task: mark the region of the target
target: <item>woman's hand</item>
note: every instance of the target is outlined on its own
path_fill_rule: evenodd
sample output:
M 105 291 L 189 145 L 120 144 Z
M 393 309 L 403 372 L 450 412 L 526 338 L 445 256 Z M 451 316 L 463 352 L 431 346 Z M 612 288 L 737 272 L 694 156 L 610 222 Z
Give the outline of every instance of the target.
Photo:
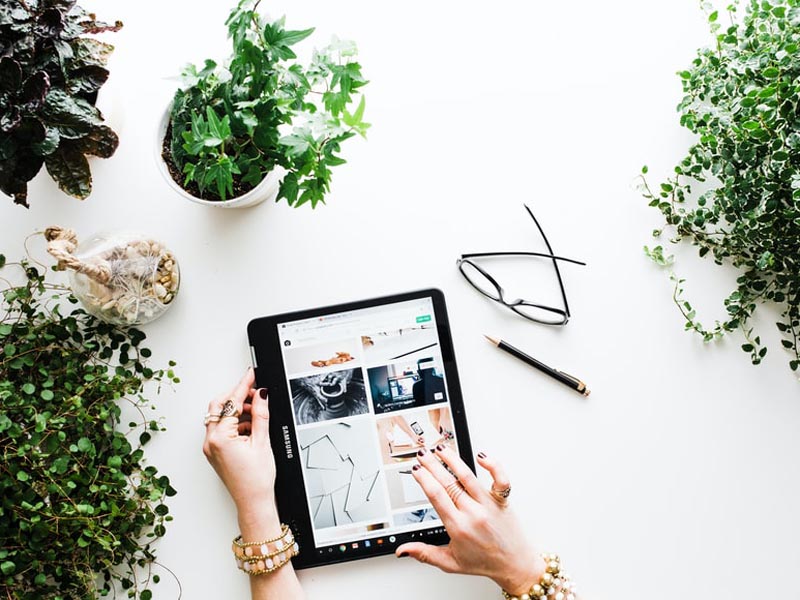
M 525 539 L 518 521 L 504 498 L 496 492 L 510 489 L 508 480 L 500 465 L 482 453 L 478 453 L 478 463 L 491 474 L 493 480 L 492 491 L 484 489 L 474 474 L 453 449 L 441 444 L 432 452 L 421 450 L 418 454 L 419 464 L 413 467 L 412 474 L 421 486 L 442 520 L 451 539 L 450 543 L 443 547 L 419 543 L 402 544 L 396 551 L 397 556 L 411 556 L 419 561 L 434 565 L 446 572 L 488 576 L 511 595 L 526 594 L 545 572 L 545 561 Z
M 239 416 L 223 417 L 218 421 L 208 423 L 203 449 L 205 455 L 225 485 L 237 507 L 240 529 L 245 539 L 265 539 L 280 534 L 280 526 L 274 496 L 275 464 L 269 441 L 269 414 L 266 389 L 253 390 L 254 370 L 250 367 L 243 378 L 230 393 L 211 402 L 208 409 L 209 415 L 219 415 L 226 401 L 231 400 Z
M 237 507 L 241 536 L 245 541 L 252 542 L 274 538 L 282 533 L 274 498 L 275 464 L 269 440 L 269 414 L 266 388 L 252 389 L 255 378 L 251 367 L 230 394 L 211 402 L 207 411 L 211 416 L 220 415 L 226 402 L 230 400 L 236 409 L 236 416 L 220 416 L 219 421 L 209 421 L 203 447 L 204 453 L 227 488 Z M 301 600 L 305 597 L 290 562 L 272 573 L 250 577 L 251 594 L 252 600 L 267 600 L 273 598 L 285 600 Z

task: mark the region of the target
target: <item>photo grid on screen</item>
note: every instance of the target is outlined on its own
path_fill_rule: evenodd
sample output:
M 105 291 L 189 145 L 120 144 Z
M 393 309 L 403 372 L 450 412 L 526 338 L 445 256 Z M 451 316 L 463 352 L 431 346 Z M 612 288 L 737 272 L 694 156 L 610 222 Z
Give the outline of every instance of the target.
M 444 444 L 457 448 L 432 300 L 428 298 L 287 323 L 278 326 L 308 502 L 317 547 L 376 536 L 427 528 L 442 524 L 411 472 L 418 450 Z

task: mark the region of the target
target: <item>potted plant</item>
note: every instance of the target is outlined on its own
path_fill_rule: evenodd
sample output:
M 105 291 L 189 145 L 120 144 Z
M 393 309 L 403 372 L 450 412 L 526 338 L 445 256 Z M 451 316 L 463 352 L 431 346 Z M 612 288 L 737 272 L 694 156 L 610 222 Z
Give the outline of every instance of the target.
M 171 367 L 158 368 L 148 362 L 152 352 L 144 346 L 142 332 L 105 323 L 74 306 L 78 300 L 28 261 L 7 264 L 0 253 L 0 277 L 6 284 L 0 292 L 0 443 L 3 467 L 0 471 L 0 587 L 3 598 L 108 598 L 115 589 L 127 590 L 127 598 L 152 599 L 150 584 L 158 582 L 155 541 L 164 536 L 170 517 L 167 498 L 176 494 L 168 478 L 146 459 L 145 448 L 152 436 L 164 429 L 160 419 L 154 417 L 152 397 L 166 384 L 179 382 Z
M 231 12 L 226 22 L 233 52 L 223 66 L 207 59 L 202 69 L 190 64 L 182 73 L 183 88 L 177 91 L 160 127 L 161 170 L 171 187 L 190 200 L 204 204 L 225 207 L 251 206 L 267 199 L 286 199 L 290 206 L 319 205 L 330 188 L 331 168 L 346 162 L 339 156 L 342 142 L 358 134 L 364 136 L 369 125 L 363 121 L 365 101 L 359 90 L 368 82 L 362 77 L 355 44 L 336 39 L 323 50 L 315 51 L 308 65 L 301 64 L 291 47 L 310 36 L 314 29 L 286 30 L 283 18 L 272 22 L 257 12 L 260 0 L 242 0 Z
M 103 123 L 103 116 L 95 106 L 98 91 L 110 75 L 105 66 L 113 47 L 86 35 L 119 30 L 123 23 L 104 24 L 79 7 L 74 0 L 48 0 L 39 2 L 1 2 L 0 7 L 0 136 L 0 191 L 14 198 L 15 203 L 28 207 L 27 184 L 40 171 L 42 164 L 64 192 L 82 200 L 91 193 L 91 174 L 86 155 L 111 157 L 119 144 L 115 132 Z
M 723 300 L 727 317 L 711 326 L 700 321 L 691 303 L 684 296 L 684 279 L 672 272 L 673 298 L 688 330 L 700 334 L 706 343 L 738 330 L 743 336 L 742 350 L 750 355 L 751 362 L 758 365 L 766 355 L 769 342 L 753 331 L 757 308 L 765 303 L 779 314 L 776 325 L 792 371 L 800 372 L 800 147 L 800 126 L 796 108 L 800 100 L 800 47 L 797 40 L 798 8 L 795 0 L 775 0 L 769 3 L 750 0 L 729 4 L 727 18 L 709 6 L 707 18 L 714 37 L 712 47 L 700 49 L 690 67 L 680 72 L 684 96 L 678 107 L 680 123 L 697 137 L 671 175 L 652 188 L 644 178 L 648 167 L 642 169 L 644 197 L 663 215 L 664 226 L 653 231 L 654 238 L 664 235 L 669 243 L 689 242 L 698 248 L 698 254 L 737 270 L 736 288 Z M 658 265 L 669 266 L 675 261 L 664 244 L 644 250 Z

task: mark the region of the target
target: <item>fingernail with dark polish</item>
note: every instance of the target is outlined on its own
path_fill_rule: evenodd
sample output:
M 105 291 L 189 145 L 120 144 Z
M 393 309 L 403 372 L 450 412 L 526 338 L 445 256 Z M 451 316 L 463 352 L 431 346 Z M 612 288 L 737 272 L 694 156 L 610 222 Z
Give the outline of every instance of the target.
M 414 464 L 412 468 L 413 471 L 419 470 L 421 467 L 422 466 L 418 464 Z
M 265 388 L 261 388 L 258 392 L 261 398 L 266 400 L 268 396 L 268 390 Z
M 403 552 L 399 554 L 398 557 L 403 558 L 403 557 L 407 557 L 409 556 L 408 552 Z
M 446 447 L 442 444 L 440 444 L 436 446 L 436 450 L 440 452 L 444 450 L 445 448 Z
M 479 452 L 477 455 L 479 458 L 484 459 L 486 458 L 486 454 L 483 452 Z
M 417 456 L 423 456 L 426 454 L 426 450 L 427 449 L 423 448 L 419 450 L 417 454 L 419 455 Z

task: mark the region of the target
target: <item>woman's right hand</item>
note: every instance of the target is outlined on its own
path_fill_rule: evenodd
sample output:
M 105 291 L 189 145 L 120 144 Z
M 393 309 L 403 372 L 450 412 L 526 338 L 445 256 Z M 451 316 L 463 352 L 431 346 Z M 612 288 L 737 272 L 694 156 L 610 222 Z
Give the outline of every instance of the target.
M 545 561 L 521 534 L 522 528 L 506 500 L 497 492 L 511 488 L 502 467 L 482 452 L 477 455 L 479 465 L 491 474 L 495 493 L 483 487 L 475 475 L 452 448 L 440 443 L 434 452 L 422 450 L 418 453 L 418 464 L 413 467 L 412 474 L 424 491 L 443 522 L 450 537 L 448 546 L 436 546 L 415 542 L 403 544 L 395 550 L 398 556 L 411 556 L 419 561 L 438 567 L 446 572 L 488 576 L 511 595 L 525 595 L 546 571 Z

